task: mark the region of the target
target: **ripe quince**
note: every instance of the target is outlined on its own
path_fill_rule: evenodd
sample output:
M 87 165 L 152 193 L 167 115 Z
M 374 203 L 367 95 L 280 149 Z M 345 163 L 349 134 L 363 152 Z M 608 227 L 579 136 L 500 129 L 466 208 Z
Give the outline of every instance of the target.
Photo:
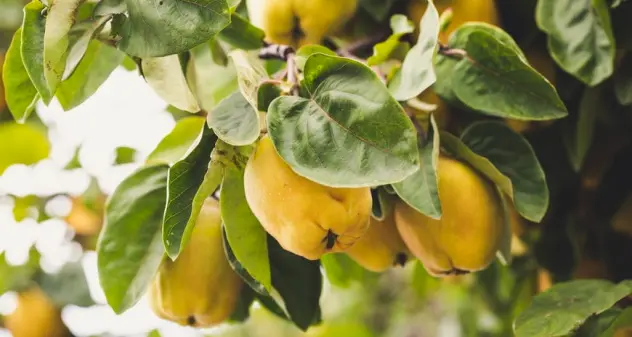
M 271 139 L 266 134 L 259 142 L 255 151 L 251 156 L 246 166 L 244 180 L 246 199 L 253 213 L 268 233 L 275 238 L 284 249 L 311 260 L 319 259 L 324 253 L 344 251 L 353 245 L 368 229 L 372 203 L 370 188 L 334 188 L 319 184 L 297 174 L 291 168 L 278 154 Z
M 491 183 L 466 164 L 451 158 L 441 155 L 438 162 L 438 190 L 442 208 L 442 216 L 440 220 L 435 220 L 420 213 L 402 201 L 395 202 L 395 222 L 402 238 L 412 253 L 421 261 L 428 272 L 435 276 L 456 275 L 484 269 L 491 263 L 499 247 L 503 229 L 503 212 L 498 193 Z
M 166 258 L 162 263 L 150 289 L 150 301 L 153 311 L 160 317 L 177 323 L 184 326 L 201 327 L 209 327 L 220 323 L 227 319 L 233 312 L 238 301 L 243 283 L 239 276 L 233 271 L 226 258 L 223 246 L 221 219 L 219 204 L 216 200 L 209 198 L 205 202 L 198 217 L 189 241 L 184 249 L 175 261 Z
M 251 22 L 265 31 L 267 41 L 271 43 L 283 44 L 298 47 L 308 44 L 320 44 L 324 38 L 342 28 L 347 21 L 353 17 L 358 4 L 358 0 L 248 0 L 248 9 Z
M 346 251 L 349 257 L 366 269 L 375 272 L 382 272 L 396 265 L 404 265 L 407 259 L 408 250 L 398 232 L 395 224 L 393 212 L 391 212 L 385 219 L 381 221 L 371 217 L 369 229 L 357 242 Z
M 53 303 L 51 299 L 39 288 L 34 287 L 18 294 L 18 301 L 16 310 L 4 319 L 5 327 L 11 332 L 14 337 L 64 337 L 69 336 L 69 332 L 67 328 L 64 324 L 61 317 L 61 309 Z

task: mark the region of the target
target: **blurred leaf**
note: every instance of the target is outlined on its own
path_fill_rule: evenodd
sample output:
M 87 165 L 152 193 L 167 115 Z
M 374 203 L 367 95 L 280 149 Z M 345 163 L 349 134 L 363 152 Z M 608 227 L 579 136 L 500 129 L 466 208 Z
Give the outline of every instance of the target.
M 212 110 L 220 101 L 227 97 L 238 88 L 236 71 L 232 64 L 225 66 L 217 63 L 213 60 L 218 57 L 218 51 L 213 51 L 206 45 L 200 45 L 191 50 L 191 58 L 187 66 L 187 79 L 189 86 L 196 96 L 201 107 L 208 112 Z
M 115 164 L 118 165 L 133 163 L 137 154 L 137 153 L 136 149 L 124 146 L 120 147 L 115 148 Z
M 161 230 L 166 199 L 168 172 L 169 166 L 163 165 L 146 166 L 135 172 L 120 183 L 110 198 L 106 207 L 106 221 L 100 237 L 97 249 L 97 263 L 100 283 L 108 303 L 113 310 L 119 314 L 130 308 L 144 295 L 164 256 L 164 247 L 162 243 Z
M 265 34 L 262 30 L 252 25 L 248 20 L 236 13 L 231 13 L 231 23 L 219 33 L 218 38 L 237 48 L 247 50 L 258 49 L 262 47 Z
M 611 25 L 609 10 L 606 0 L 595 0 L 578 2 L 574 0 L 539 0 L 536 9 L 536 20 L 539 28 L 548 35 L 548 47 L 553 58 L 562 69 L 576 77 L 589 86 L 594 86 L 611 76 L 614 67 L 615 47 L 615 42 Z
M 50 144 L 45 133 L 39 129 L 28 124 L 18 124 L 11 122 L 0 124 L 0 175 L 10 166 L 16 164 L 32 165 L 43 159 L 48 157 L 50 149 Z
M 472 165 L 483 172 L 493 181 L 512 199 L 519 214 L 531 221 L 538 222 L 542 220 L 549 206 L 549 193 L 544 172 L 530 144 L 520 135 L 516 133 L 503 123 L 491 121 L 489 122 L 481 122 L 473 124 L 465 130 L 461 136 L 462 141 L 476 154 L 484 158 L 502 174 L 504 178 L 497 177 L 495 173 L 490 172 L 483 168 L 488 164 L 477 163 Z
M 83 167 L 82 166 L 79 157 L 81 147 L 77 147 L 74 152 L 73 156 L 69 162 L 64 166 L 64 170 L 71 170 L 79 168 Z
M 438 183 L 437 168 L 440 146 L 439 131 L 433 116 L 431 115 L 431 121 L 427 138 L 420 146 L 420 166 L 419 170 L 400 182 L 391 185 L 401 199 L 418 211 L 425 215 L 434 219 L 440 219 L 442 214 L 442 210 L 438 192 Z
M 583 165 L 586 156 L 593 143 L 593 135 L 595 128 L 595 123 L 598 115 L 603 115 L 606 106 L 604 95 L 604 86 L 599 86 L 594 88 L 586 87 L 583 93 L 579 105 L 579 110 L 576 123 L 569 133 L 569 137 L 565 137 L 569 159 L 575 171 L 579 172 Z
M 517 337 L 548 337 L 565 336 L 578 327 L 588 318 L 592 315 L 598 314 L 607 310 L 622 298 L 632 293 L 632 281 L 626 281 L 616 284 L 603 280 L 577 280 L 557 284 L 545 292 L 535 296 L 530 306 L 518 316 L 514 324 L 514 329 Z
M 98 16 L 107 16 L 113 14 L 119 14 L 123 13 L 127 11 L 127 6 L 125 0 L 102 0 L 97 3 L 93 15 Z
M 240 91 L 236 91 L 231 95 L 220 102 L 207 116 L 207 123 L 216 133 L 221 140 L 231 145 L 240 146 L 251 144 L 255 142 L 259 136 L 260 132 L 260 122 L 258 113 L 243 96 Z
M 436 80 L 436 75 L 433 68 L 433 58 L 438 41 L 439 27 L 439 15 L 432 1 L 428 1 L 428 6 L 420 22 L 420 29 L 421 33 L 418 38 L 417 42 L 408 53 L 401 67 L 389 84 L 389 90 L 397 101 L 405 101 L 414 98 L 433 84 Z
M 347 288 L 356 282 L 363 284 L 370 280 L 376 280 L 379 275 L 378 273 L 374 273 L 363 268 L 353 260 L 346 254 L 342 253 L 332 253 L 330 254 L 325 254 L 320 260 L 330 283 L 338 287 Z
M 360 6 L 370 14 L 374 18 L 378 21 L 383 21 L 387 16 L 396 0 L 360 0 Z
M 234 254 L 239 262 L 248 273 L 270 293 L 272 287 L 271 268 L 268 253 L 268 247 L 265 230 L 252 212 L 246 200 L 244 182 L 244 170 L 233 166 L 227 168 L 222 185 L 220 203 L 223 221 L 227 239 Z
M 128 11 L 127 15 L 117 14 L 112 23 L 112 29 L 119 37 L 117 47 L 129 55 L 143 58 L 148 57 L 161 57 L 184 52 L 210 39 L 227 26 L 230 22 L 230 11 L 226 0 L 194 0 L 190 1 L 168 0 L 153 0 L 140 2 L 132 0 L 124 0 Z
M 618 308 L 611 308 L 600 314 L 595 316 L 592 316 L 586 320 L 586 322 L 579 327 L 576 332 L 571 335 L 574 337 L 588 337 L 603 336 L 603 332 L 607 330 L 613 323 L 620 314 L 622 310 Z
M 161 335 L 158 330 L 154 330 L 150 331 L 147 335 L 147 337 L 161 337 Z
M 414 263 L 412 275 L 412 286 L 413 288 L 421 298 L 424 298 L 437 291 L 437 290 L 441 285 L 441 280 L 437 278 L 432 276 L 428 273 L 423 265 L 420 261 L 415 260 Z
M 414 31 L 415 26 L 408 19 L 405 15 L 397 14 L 392 16 L 390 22 L 391 28 L 393 32 L 386 41 L 376 44 L 373 48 L 373 55 L 367 59 L 367 64 L 370 66 L 382 63 L 390 59 L 392 54 L 397 51 L 400 45 L 405 43 L 400 41 L 401 37 Z
M 314 54 L 319 53 L 332 56 L 336 56 L 335 52 L 324 46 L 311 44 L 312 45 L 306 45 L 299 48 L 295 55 L 295 60 L 297 68 L 301 71 L 303 71 L 308 58 Z
M 72 262 L 65 264 L 58 273 L 52 274 L 41 272 L 37 274 L 35 281 L 44 292 L 52 299 L 54 303 L 60 307 L 68 305 L 74 305 L 84 307 L 88 307 L 95 304 L 91 297 L 85 273 L 81 262 Z
M 215 190 L 220 184 L 224 171 L 222 166 L 211 162 L 211 154 L 218 139 L 211 129 L 203 125 L 197 142 L 192 146 L 193 150 L 183 159 L 175 163 L 169 170 L 167 193 L 167 203 L 162 227 L 163 241 L 167 254 L 174 261 L 187 243 L 195 224 L 197 218 L 204 202 Z
M 614 87 L 617 98 L 620 104 L 625 105 L 632 105 L 632 53 L 626 53 L 621 61 L 621 65 L 617 70 L 614 75 Z
M 304 331 L 311 325 L 318 322 L 320 317 L 320 306 L 319 301 L 322 288 L 322 277 L 318 261 L 311 261 L 283 250 L 276 240 L 268 235 L 268 247 L 272 277 L 272 284 L 282 297 L 286 309 L 290 317 L 297 327 Z
M 228 55 L 233 62 L 237 73 L 239 88 L 245 99 L 251 104 L 254 109 L 257 109 L 258 92 L 258 88 L 262 81 L 268 78 L 267 73 L 261 61 L 253 56 L 253 55 L 241 50 L 234 50 Z
M 96 40 L 91 40 L 83 57 L 72 74 L 67 79 L 60 83 L 56 95 L 62 107 L 66 111 L 78 106 L 94 94 L 110 75 L 121 63 L 124 57 L 123 53 Z
M 19 122 L 25 122 L 34 108 L 36 103 L 39 98 L 39 94 L 31 81 L 22 60 L 20 48 L 22 44 L 21 36 L 23 31 L 19 28 L 14 35 L 11 43 L 7 51 L 5 60 L 3 65 L 2 78 L 4 86 L 6 103 L 15 120 Z M 0 168 L 0 173 L 5 169 Z
M 147 164 L 163 163 L 172 164 L 182 159 L 189 149 L 199 136 L 201 129 L 205 122 L 204 117 L 190 116 L 179 120 L 175 125 L 172 131 L 164 137 L 156 147 L 149 155 L 146 160 Z
M 33 277 L 40 267 L 39 261 L 41 256 L 35 248 L 30 248 L 28 260 L 23 265 L 11 265 L 6 260 L 6 252 L 0 253 L 0 295 L 1 295 L 9 291 L 21 290 L 29 286 Z
M 75 14 L 83 0 L 56 0 L 51 2 L 46 15 L 44 38 L 44 56 L 43 60 L 44 70 L 44 74 L 50 90 L 51 94 L 55 93 L 64 73 L 68 55 L 69 39 L 68 34 L 75 21 Z
M 30 216 L 29 212 L 32 208 L 38 204 L 39 200 L 38 196 L 32 195 L 28 195 L 23 197 L 15 197 L 14 200 L 13 214 L 15 222 L 20 222 Z M 36 214 L 33 218 L 37 218 Z
M 618 337 L 616 334 L 617 330 L 624 328 L 628 328 L 632 327 L 632 307 L 628 307 L 619 313 L 617 317 L 614 320 L 608 327 L 599 337 Z
M 263 285 L 251 276 L 245 268 L 241 264 L 237 259 L 233 252 L 227 239 L 225 227 L 223 227 L 223 240 L 225 253 L 228 261 L 231 267 L 241 278 L 245 282 L 247 286 L 259 295 L 267 297 L 269 296 L 269 293 Z M 273 298 L 269 298 L 270 301 L 274 302 Z
M 257 110 L 263 112 L 267 112 L 272 101 L 278 97 L 282 95 L 282 91 L 280 87 L 276 83 L 264 82 L 259 87 L 258 91 L 258 95 Z
M 171 55 L 171 56 L 155 58 L 144 58 L 141 63 L 142 73 L 150 87 L 163 99 L 168 103 L 180 109 L 191 112 L 198 112 L 200 108 L 196 99 L 189 87 L 186 79 L 182 71 L 180 61 L 177 55 Z M 160 0 L 164 2 L 170 0 Z
M 33 0 L 24 7 L 24 20 L 22 24 L 22 43 L 21 47 L 22 61 L 31 81 L 45 104 L 49 104 L 53 96 L 45 76 L 44 63 L 44 45 L 45 23 L 46 19 L 42 13 L 45 7 L 39 0 Z
M 419 169 L 419 160 L 415 128 L 400 105 L 392 98 L 384 85 L 370 68 L 354 60 L 322 54 L 312 54 L 305 65 L 304 79 L 301 83 L 301 94 L 308 97 L 280 96 L 272 102 L 267 115 L 268 131 L 277 151 L 296 173 L 321 184 L 336 187 L 349 187 L 372 186 L 398 182 Z
M 65 70 L 63 75 L 62 80 L 66 80 L 75 70 L 80 63 L 89 47 L 93 37 L 102 29 L 106 22 L 110 20 L 112 16 L 107 16 L 92 20 L 91 20 L 74 25 L 70 33 L 70 46 L 68 53 Z M 117 51 L 121 56 L 122 60 L 124 54 Z M 78 35 L 77 37 L 73 39 L 74 35 Z

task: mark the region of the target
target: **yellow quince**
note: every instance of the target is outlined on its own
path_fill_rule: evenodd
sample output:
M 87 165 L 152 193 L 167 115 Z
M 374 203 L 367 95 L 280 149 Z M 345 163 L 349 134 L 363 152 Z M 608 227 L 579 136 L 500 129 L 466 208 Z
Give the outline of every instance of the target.
M 503 229 L 503 210 L 497 193 L 492 184 L 467 165 L 454 159 L 441 155 L 438 162 L 438 190 L 442 208 L 442 216 L 440 220 L 435 220 L 420 213 L 402 201 L 395 203 L 395 222 L 402 238 L 412 253 L 421 261 L 428 272 L 435 276 L 456 275 L 484 269 L 491 263 L 499 247 Z
M 15 337 L 64 337 L 69 336 L 69 332 L 61 318 L 61 309 L 55 305 L 49 297 L 39 288 L 34 287 L 18 294 L 18 302 L 16 310 L 4 319 L 5 326 L 11 333 Z
M 210 197 L 205 202 L 198 217 L 189 241 L 184 249 L 175 261 L 165 258 L 150 288 L 150 301 L 153 311 L 160 317 L 177 323 L 184 326 L 201 327 L 208 327 L 219 324 L 225 320 L 233 313 L 240 295 L 243 282 L 230 266 L 224 252 L 222 235 L 221 218 L 219 203 Z
M 297 174 L 291 168 L 278 154 L 271 139 L 266 134 L 259 142 L 255 151 L 251 156 L 246 166 L 244 180 L 246 199 L 253 213 L 268 233 L 274 237 L 285 250 L 312 260 L 319 259 L 324 253 L 344 251 L 353 245 L 368 229 L 372 202 L 370 188 L 334 188 L 319 184 Z

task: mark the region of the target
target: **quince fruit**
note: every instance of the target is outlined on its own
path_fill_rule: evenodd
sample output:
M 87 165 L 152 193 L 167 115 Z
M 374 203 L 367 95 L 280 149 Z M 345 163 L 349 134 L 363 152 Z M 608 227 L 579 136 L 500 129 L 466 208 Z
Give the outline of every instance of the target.
M 69 332 L 61 318 L 61 309 L 55 305 L 52 301 L 41 289 L 35 287 L 18 294 L 18 301 L 16 310 L 11 314 L 5 318 L 4 323 L 6 328 L 11 332 L 14 337 L 64 337 L 69 336 Z
M 92 236 L 97 234 L 100 232 L 103 222 L 102 215 L 87 207 L 82 199 L 83 198 L 72 198 L 72 205 L 70 213 L 66 216 L 65 220 L 76 233 L 83 236 Z
M 255 151 L 250 157 L 245 169 L 244 182 L 246 199 L 253 213 L 268 233 L 275 238 L 285 250 L 312 260 L 319 259 L 324 253 L 345 251 L 355 243 L 368 229 L 372 203 L 370 188 L 337 188 L 321 185 L 297 174 L 291 168 L 278 154 L 271 139 L 266 134 L 259 142 Z
M 442 216 L 440 220 L 435 220 L 420 213 L 402 201 L 395 202 L 395 222 L 402 238 L 412 253 L 422 262 L 428 273 L 435 276 L 456 275 L 468 273 L 486 268 L 494 258 L 499 246 L 503 231 L 503 211 L 498 194 L 492 184 L 467 165 L 451 158 L 441 155 L 438 162 L 438 190 L 442 208 Z
M 349 257 L 366 269 L 375 272 L 382 272 L 395 265 L 404 265 L 407 259 L 408 250 L 399 234 L 395 225 L 393 213 L 391 212 L 385 219 L 381 221 L 371 217 L 369 229 L 357 242 L 346 251 Z
M 358 0 L 248 0 L 248 7 L 249 15 L 252 23 L 265 31 L 267 42 L 298 47 L 308 44 L 320 44 L 325 37 L 335 33 L 344 26 L 346 22 L 352 18 L 356 11 Z
M 230 266 L 224 252 L 222 235 L 221 216 L 219 204 L 216 200 L 209 198 L 205 202 L 198 217 L 189 241 L 184 249 L 175 261 L 166 258 L 162 263 L 150 289 L 150 301 L 153 311 L 160 317 L 177 323 L 184 326 L 201 327 L 209 327 L 220 323 L 227 319 L 233 313 L 240 295 L 243 282 Z

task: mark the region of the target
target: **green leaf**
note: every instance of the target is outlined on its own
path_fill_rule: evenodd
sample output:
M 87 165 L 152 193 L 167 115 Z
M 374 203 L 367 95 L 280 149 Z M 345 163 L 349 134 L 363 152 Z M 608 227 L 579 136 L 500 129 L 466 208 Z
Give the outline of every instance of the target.
M 617 99 L 620 104 L 628 106 L 632 104 L 632 53 L 627 52 L 622 59 L 619 67 L 614 75 L 614 87 Z
M 205 199 L 209 197 L 220 184 L 223 174 L 223 168 L 216 163 L 211 165 L 211 154 L 217 141 L 217 137 L 210 128 L 203 125 L 196 144 L 192 145 L 192 151 L 184 158 L 173 165 L 169 170 L 167 193 L 167 202 L 162 229 L 163 241 L 168 256 L 174 261 L 181 252 L 187 243 Z
M 301 330 L 305 331 L 311 325 L 319 321 L 320 317 L 320 308 L 319 301 L 322 288 L 322 276 L 318 261 L 312 261 L 283 250 L 276 240 L 268 235 L 268 247 L 272 277 L 272 284 L 282 298 L 286 309 L 291 319 Z
M 511 202 L 502 192 L 496 185 L 496 190 L 502 203 L 503 213 L 503 225 L 500 244 L 496 255 L 501 263 L 506 266 L 511 264 L 512 258 L 513 258 L 511 252 L 513 231 L 512 227 L 509 207 Z
M 22 30 L 18 29 L 14 35 L 11 43 L 7 51 L 5 60 L 3 65 L 2 78 L 5 89 L 5 97 L 8 107 L 16 121 L 23 122 L 27 119 L 34 108 L 39 97 L 38 93 L 30 79 L 22 60 L 20 48 L 22 44 L 21 40 Z
M 579 103 L 579 112 L 573 129 L 569 133 L 569 137 L 564 137 L 570 162 L 576 172 L 580 171 L 583 165 L 586 156 L 593 142 L 593 134 L 595 130 L 595 124 L 598 114 L 603 111 L 604 106 L 606 106 L 606 100 L 604 96 L 604 91 L 605 87 L 603 85 L 591 88 L 586 87 Z
M 60 307 L 68 305 L 74 305 L 84 307 L 88 307 L 95 304 L 91 297 L 85 273 L 81 262 L 73 262 L 65 264 L 60 271 L 54 274 L 49 274 L 41 271 L 34 280 L 44 292 L 52 299 L 54 303 Z
M 391 9 L 396 0 L 360 0 L 360 6 L 369 13 L 372 17 L 378 21 L 383 21 L 387 16 L 390 12 L 390 8 Z
M 118 47 L 127 54 L 141 58 L 150 57 L 161 57 L 184 52 L 212 38 L 230 23 L 230 10 L 225 0 L 193 0 L 189 1 L 173 0 L 151 0 L 147 1 L 125 0 L 128 11 L 127 15 L 116 15 L 112 24 L 113 31 L 119 35 Z
M 231 95 L 220 102 L 207 117 L 207 122 L 221 140 L 229 144 L 236 146 L 241 146 L 251 144 L 255 142 L 259 136 L 260 132 L 260 122 L 258 113 L 243 96 L 238 90 Z
M 400 41 L 401 37 L 414 31 L 415 26 L 408 19 L 405 15 L 397 14 L 391 17 L 390 23 L 393 33 L 389 36 L 387 40 L 377 44 L 373 47 L 373 55 L 367 59 L 367 64 L 371 66 L 380 64 L 386 61 L 401 48 L 401 45 L 406 45 L 406 43 Z
M 610 308 L 618 301 L 632 292 L 632 281 L 624 281 L 618 284 L 603 280 L 578 280 L 556 284 L 545 292 L 535 296 L 530 306 L 521 313 L 513 324 L 516 337 L 548 337 L 565 336 L 578 327 L 588 318 L 592 315 L 598 314 Z
M 6 252 L 0 253 L 0 295 L 1 295 L 9 291 L 14 291 L 23 289 L 29 286 L 33 277 L 40 268 L 40 256 L 38 252 L 35 248 L 30 248 L 28 260 L 23 265 L 10 265 L 6 259 Z
M 389 84 L 389 90 L 397 101 L 405 101 L 415 97 L 429 87 L 436 81 L 436 77 L 432 63 L 435 49 L 438 41 L 439 27 L 439 15 L 432 1 L 429 0 L 427 8 L 420 22 L 420 29 L 421 33 L 418 38 L 417 42 L 408 53 L 401 67 Z
M 121 165 L 125 164 L 134 163 L 137 154 L 137 150 L 133 148 L 124 146 L 120 147 L 115 148 L 115 158 L 114 163 L 117 165 Z
M 386 88 L 371 69 L 354 60 L 314 53 L 307 61 L 301 88 L 304 97 L 292 96 L 282 96 L 274 100 L 270 106 L 267 117 L 268 129 L 277 151 L 298 174 L 321 184 L 336 187 L 349 187 L 372 186 L 399 182 L 419 169 L 419 158 L 415 129 L 400 105 L 391 97 Z
M 234 50 L 228 55 L 233 62 L 237 73 L 239 88 L 245 99 L 251 104 L 254 109 L 257 109 L 258 93 L 258 88 L 262 81 L 268 78 L 268 76 L 262 62 L 251 54 L 241 50 Z
M 100 283 L 110 307 L 119 314 L 130 308 L 144 295 L 164 256 L 164 250 L 161 237 L 161 230 L 166 200 L 168 165 L 161 164 L 142 168 L 125 179 L 114 191 L 107 203 L 105 225 L 101 233 L 97 248 L 97 264 Z
M 65 70 L 66 62 L 68 56 L 69 38 L 68 34 L 75 21 L 75 15 L 83 0 L 51 0 L 48 10 L 45 22 L 44 43 L 44 74 L 51 93 L 54 94 L 61 80 Z
M 96 40 L 91 40 L 85 54 L 69 78 L 63 81 L 59 86 L 56 95 L 63 109 L 67 111 L 81 104 L 96 92 L 109 76 L 121 63 L 124 57 L 123 53 Z
M 45 104 L 49 104 L 53 96 L 45 76 L 44 69 L 44 45 L 45 23 L 46 19 L 42 13 L 45 7 L 40 1 L 35 0 L 24 6 L 24 17 L 22 25 L 22 43 L 20 48 L 22 57 L 22 61 L 31 81 Z
M 618 315 L 611 324 L 599 337 L 616 337 L 616 331 L 623 328 L 628 328 L 632 327 L 632 308 L 628 307 L 618 314 Z
M 238 89 L 237 76 L 235 69 L 232 64 L 222 65 L 214 61 L 220 51 L 212 51 L 207 45 L 201 45 L 191 50 L 191 58 L 187 66 L 187 78 L 189 86 L 197 98 L 199 103 L 204 110 L 210 111 L 222 100 Z
M 260 295 L 268 297 L 270 295 L 264 286 L 250 275 L 247 270 L 243 267 L 234 254 L 226 236 L 225 226 L 223 228 L 223 239 L 225 254 L 229 263 L 231 267 L 242 279 L 248 286 L 251 289 L 257 294 L 255 295 Z M 269 298 L 270 301 L 274 302 L 275 299 Z
M 520 58 L 511 47 L 505 44 L 486 32 L 481 30 L 471 32 L 468 37 L 465 49 L 467 56 L 462 58 L 453 69 L 452 77 L 453 91 L 460 101 L 475 110 L 489 115 L 522 120 L 544 120 L 560 118 L 566 116 L 567 112 L 553 85 Z
M 299 48 L 295 55 L 295 60 L 298 70 L 303 71 L 308 58 L 312 55 L 319 53 L 332 56 L 336 56 L 336 53 L 325 46 L 310 44 L 311 45 L 306 45 Z
M 92 39 L 103 27 L 111 18 L 111 16 L 106 16 L 84 22 L 75 25 L 70 32 L 71 40 L 71 46 L 68 52 L 68 56 L 66 61 L 66 65 L 62 80 L 66 80 L 74 71 L 84 57 Z M 122 52 L 118 52 L 118 54 L 124 55 Z M 76 34 L 76 38 L 72 39 Z
M 394 189 L 403 201 L 418 211 L 425 215 L 434 219 L 440 219 L 442 214 L 442 210 L 438 192 L 438 184 L 437 167 L 440 141 L 439 136 L 439 131 L 433 116 L 431 119 L 431 125 L 428 130 L 429 134 L 427 138 L 420 147 L 420 169 L 402 181 L 392 185 Z
M 578 330 L 571 335 L 574 337 L 591 337 L 602 336 L 602 333 L 606 331 L 613 323 L 620 314 L 622 310 L 618 308 L 614 307 L 605 311 L 598 315 L 589 317 L 585 322 Z
M 247 50 L 260 49 L 263 45 L 265 34 L 262 30 L 252 25 L 248 20 L 236 13 L 231 13 L 231 23 L 223 30 L 219 33 L 218 38 L 237 48 Z
M 549 202 L 549 194 L 544 172 L 530 144 L 520 135 L 516 133 L 503 123 L 494 121 L 474 123 L 466 129 L 461 136 L 462 141 L 476 154 L 488 160 L 505 178 L 498 180 L 495 173 L 489 174 L 483 169 L 484 173 L 502 189 L 513 201 L 519 214 L 531 221 L 538 222 L 542 220 L 548 208 Z M 473 165 L 478 169 L 481 165 Z
M 170 56 L 155 58 L 144 58 L 141 63 L 142 73 L 150 87 L 163 99 L 168 103 L 182 110 L 192 112 L 198 112 L 200 108 L 196 99 L 189 87 L 186 79 L 182 71 L 180 61 L 177 55 L 170 55 Z
M 616 48 L 610 18 L 609 10 L 606 0 L 539 0 L 536 9 L 536 20 L 538 27 L 548 35 L 548 48 L 553 58 L 562 69 L 576 77 L 589 86 L 597 85 L 610 76 L 613 71 Z
M 10 166 L 16 164 L 32 165 L 47 157 L 51 147 L 46 135 L 41 129 L 28 124 L 19 124 L 10 122 L 0 124 L 0 175 Z
M 121 14 L 127 11 L 127 6 L 125 0 L 100 0 L 97 4 L 94 10 L 93 16 L 107 16 L 113 14 Z
M 223 221 L 227 239 L 234 255 L 241 265 L 251 277 L 264 287 L 267 292 L 271 292 L 272 284 L 270 262 L 268 258 L 268 247 L 265 231 L 251 210 L 246 200 L 244 184 L 244 173 L 243 168 L 233 167 L 227 167 L 222 186 L 220 200 Z
M 367 282 L 376 280 L 379 275 L 378 273 L 370 272 L 359 265 L 346 254 L 342 253 L 333 253 L 331 254 L 325 254 L 320 260 L 330 283 L 338 287 L 347 288 L 355 282 L 362 284 L 366 284 Z
M 172 164 L 182 159 L 188 150 L 198 137 L 201 129 L 205 122 L 204 117 L 193 116 L 179 119 L 171 132 L 164 137 L 156 147 L 149 155 L 146 160 L 147 164 L 163 163 Z
M 258 95 L 257 110 L 263 112 L 267 112 L 272 101 L 283 94 L 280 86 L 275 83 L 267 82 L 263 82 L 259 87 L 258 91 Z

